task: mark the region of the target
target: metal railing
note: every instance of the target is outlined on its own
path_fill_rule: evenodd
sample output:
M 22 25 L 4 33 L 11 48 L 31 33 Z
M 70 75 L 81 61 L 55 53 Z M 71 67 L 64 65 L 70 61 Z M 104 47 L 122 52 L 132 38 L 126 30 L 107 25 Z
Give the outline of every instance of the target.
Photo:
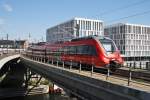
M 127 76 L 129 77 L 124 77 L 120 75 L 121 76 L 117 75 L 113 75 L 115 74 L 111 72 L 109 66 L 107 66 L 107 70 L 106 74 L 105 74 L 94 72 L 95 67 L 94 63 L 91 67 L 91 70 L 89 71 L 85 71 L 87 72 L 91 75 L 90 76 L 94 78 L 94 75 L 99 75 L 104 76 L 106 81 L 110 81 L 109 78 L 114 79 L 118 79 L 124 81 L 125 81 L 127 86 L 132 86 L 131 82 L 132 83 L 141 84 L 141 85 L 150 86 L 150 85 L 149 81 L 148 83 L 143 83 L 145 82 L 140 80 L 140 81 L 135 80 L 132 76 L 132 67 L 130 67 L 128 71 L 128 75 Z M 71 70 L 69 71 L 74 70 L 78 70 L 75 68 L 73 68 L 73 64 L 72 60 L 69 61 L 70 65 L 66 65 L 65 62 L 66 61 L 60 61 L 56 59 L 51 58 L 51 60 L 49 57 L 35 56 L 30 55 L 26 56 L 25 54 L 25 57 L 29 58 L 36 61 L 49 64 L 54 65 L 57 67 L 61 67 L 63 70 L 66 69 L 64 70 L 68 69 L 68 71 Z M 78 72 L 79 74 L 83 72 L 84 71 L 86 70 L 82 70 L 82 67 L 83 65 L 81 61 L 79 63 Z M 137 78 L 138 80 L 138 77 Z

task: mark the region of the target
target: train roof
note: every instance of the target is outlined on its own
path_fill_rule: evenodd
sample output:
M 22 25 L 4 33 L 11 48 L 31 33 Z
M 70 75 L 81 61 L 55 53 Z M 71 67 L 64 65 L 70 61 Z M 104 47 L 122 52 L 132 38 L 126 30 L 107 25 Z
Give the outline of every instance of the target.
M 97 39 L 95 38 L 102 39 L 111 39 L 108 37 L 100 36 L 94 35 L 92 36 L 88 36 L 79 38 L 75 38 L 70 41 L 74 41 L 85 40 L 90 39 Z

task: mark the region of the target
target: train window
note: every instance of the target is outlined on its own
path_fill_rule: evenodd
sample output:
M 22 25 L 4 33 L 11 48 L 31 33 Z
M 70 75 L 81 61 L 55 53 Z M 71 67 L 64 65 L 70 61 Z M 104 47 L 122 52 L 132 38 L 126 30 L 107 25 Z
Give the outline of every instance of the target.
M 76 54 L 76 47 L 75 46 L 71 46 L 69 49 L 69 53 L 72 54 Z
M 84 45 L 83 47 L 82 45 L 82 54 L 88 54 L 89 50 L 89 46 L 88 45 Z
M 75 47 L 77 48 L 77 54 L 82 54 L 83 48 L 83 46 L 79 46 Z
M 80 46 L 70 46 L 66 47 L 68 46 L 63 47 L 64 54 L 78 54 L 91 55 L 96 56 L 96 51 L 94 47 L 92 46 L 86 45 L 82 45 Z
M 66 48 L 64 47 L 62 47 L 64 55 L 66 52 Z
M 89 51 L 88 49 L 89 53 L 87 54 L 94 56 L 96 56 L 97 55 L 96 50 L 94 46 L 89 46 Z
M 92 46 L 87 45 L 83 45 L 81 46 L 77 46 L 76 49 L 77 49 L 76 53 L 79 54 L 94 55 L 92 56 L 96 55 L 96 51 L 94 47 Z
M 65 46 L 66 47 L 63 47 L 64 54 L 69 54 L 70 52 L 69 51 L 69 47 Z
M 73 47 L 69 47 L 69 54 L 73 54 Z
M 59 48 L 58 52 L 60 53 L 64 53 L 64 48 Z
M 48 55 L 52 54 L 52 51 L 49 49 L 47 49 L 47 53 Z
M 109 53 L 113 53 L 116 49 L 115 45 L 112 40 L 106 39 L 100 39 L 100 41 L 102 45 L 108 54 Z

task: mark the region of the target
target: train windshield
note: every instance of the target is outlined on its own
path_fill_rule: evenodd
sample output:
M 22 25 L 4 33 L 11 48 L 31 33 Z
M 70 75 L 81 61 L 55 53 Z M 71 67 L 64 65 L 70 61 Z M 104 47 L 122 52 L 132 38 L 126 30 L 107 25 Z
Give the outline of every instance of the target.
M 109 39 L 105 38 L 101 39 L 99 39 L 99 40 L 103 46 L 106 51 L 107 55 L 108 54 L 112 53 L 116 51 L 116 47 L 113 41 Z

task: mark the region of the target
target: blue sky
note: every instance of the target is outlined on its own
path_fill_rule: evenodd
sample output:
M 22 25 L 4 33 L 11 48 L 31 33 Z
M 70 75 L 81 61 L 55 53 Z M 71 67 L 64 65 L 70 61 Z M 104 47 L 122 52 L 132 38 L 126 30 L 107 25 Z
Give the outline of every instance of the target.
M 29 33 L 31 34 L 31 38 L 34 42 L 41 41 L 43 36 L 44 41 L 45 39 L 46 33 L 46 29 L 50 27 L 70 19 L 74 17 L 82 17 L 103 20 L 105 25 L 120 22 L 132 23 L 139 24 L 143 24 L 150 25 L 150 12 L 149 13 L 142 15 L 126 19 L 118 20 L 120 18 L 132 15 L 137 13 L 141 13 L 150 10 L 150 0 L 0 0 L 0 39 L 2 38 L 6 38 L 6 34 L 9 34 L 9 39 L 27 39 L 29 35 Z

